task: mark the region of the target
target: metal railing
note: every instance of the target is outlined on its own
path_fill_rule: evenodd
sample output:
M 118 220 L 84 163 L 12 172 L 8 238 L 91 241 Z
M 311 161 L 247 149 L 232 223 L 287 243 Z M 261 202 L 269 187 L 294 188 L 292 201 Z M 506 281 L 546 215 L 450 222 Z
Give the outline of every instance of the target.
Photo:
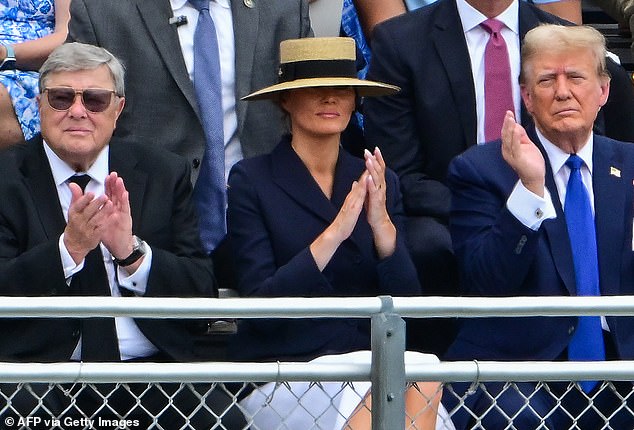
M 147 383 L 247 383 L 309 381 L 372 381 L 372 429 L 393 429 L 405 416 L 403 394 L 407 381 L 441 381 L 451 390 L 450 383 L 469 382 L 475 386 L 493 381 L 512 383 L 526 381 L 634 381 L 634 361 L 588 362 L 501 362 L 469 361 L 420 364 L 404 363 L 405 327 L 401 317 L 467 317 L 562 316 L 581 315 L 634 316 L 634 296 L 609 297 L 563 297 L 463 298 L 449 297 L 391 298 L 387 297 L 353 298 L 202 299 L 196 298 L 28 297 L 0 297 L 0 318 L 51 317 L 65 318 L 107 316 L 122 316 L 156 318 L 372 318 L 372 359 L 370 363 L 239 363 L 217 362 L 171 364 L 159 363 L 0 363 L 0 383 L 18 383 L 21 390 L 35 383 L 60 384 Z M 0 415 L 10 410 L 10 396 L 6 397 L 6 405 L 0 405 Z M 212 428 L 222 429 L 222 416 Z M 603 382 L 605 389 L 613 388 L 610 383 Z M 8 427 L 4 428 L 32 428 L 28 426 Z

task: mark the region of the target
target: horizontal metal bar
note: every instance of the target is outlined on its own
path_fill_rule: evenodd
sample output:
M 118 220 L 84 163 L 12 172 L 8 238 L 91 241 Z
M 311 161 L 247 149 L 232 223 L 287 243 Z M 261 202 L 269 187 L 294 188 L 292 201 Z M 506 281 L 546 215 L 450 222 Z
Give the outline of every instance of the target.
M 94 383 L 117 382 L 259 382 L 288 381 L 370 381 L 370 363 L 292 363 L 288 362 L 258 363 L 215 362 L 185 363 L 90 363 L 74 362 L 70 363 L 12 363 L 0 362 L 0 382 L 45 382 L 66 383 L 83 382 Z
M 382 301 L 377 297 L 360 297 L 344 300 L 337 298 L 248 298 L 235 299 L 152 297 L 80 297 L 76 296 L 66 297 L 0 297 L 0 317 L 81 317 L 126 316 L 149 318 L 294 318 L 318 317 L 331 318 L 351 317 L 366 318 L 381 311 Z
M 310 381 L 370 381 L 370 363 L 244 363 L 222 362 L 187 363 L 0 363 L 0 383 L 15 382 L 71 383 L 76 382 L 96 383 L 115 382 L 236 382 Z M 564 381 L 595 380 L 634 381 L 634 361 L 576 362 L 528 362 L 460 361 L 420 364 L 405 364 L 406 380 L 411 381 L 439 381 L 443 382 L 500 381 Z
M 532 381 L 569 381 L 592 380 L 634 381 L 634 361 L 604 361 L 594 362 L 546 361 L 515 361 L 511 362 L 483 361 L 468 361 L 444 362 L 429 364 L 412 364 L 406 365 L 406 372 L 408 381 L 468 382 L 477 381 L 511 381 L 515 382 Z
M 215 299 L 211 298 L 89 297 L 0 297 L 0 317 L 68 317 L 129 316 L 151 318 L 262 318 L 368 318 L 382 310 L 382 303 L 379 297 L 269 298 L 239 298 Z M 394 312 L 404 317 L 500 317 L 523 316 L 572 316 L 581 315 L 634 316 L 634 296 L 568 297 L 547 296 L 541 297 L 393 297 Z
M 634 296 L 609 296 L 587 297 L 549 296 L 516 296 L 512 297 L 401 297 L 393 298 L 394 312 L 404 317 L 486 317 L 561 316 L 598 315 L 611 316 L 634 316 Z

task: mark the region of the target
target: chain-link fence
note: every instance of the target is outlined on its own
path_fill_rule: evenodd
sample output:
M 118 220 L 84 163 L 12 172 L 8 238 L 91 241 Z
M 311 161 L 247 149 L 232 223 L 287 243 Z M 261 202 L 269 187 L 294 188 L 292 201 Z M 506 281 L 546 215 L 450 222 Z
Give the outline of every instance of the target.
M 359 427 L 347 422 L 355 409 L 364 410 L 365 416 L 370 417 L 370 405 L 366 402 L 365 393 L 357 390 L 352 382 L 338 383 L 307 382 L 298 384 L 280 383 L 271 390 L 260 391 L 257 385 L 245 383 L 236 388 L 223 383 L 194 384 L 184 383 L 169 385 L 155 383 L 141 384 L 92 384 L 86 383 L 64 384 L 40 384 L 22 383 L 3 387 L 2 401 L 5 406 L 0 411 L 2 429 L 58 430 L 73 429 L 117 430 L 122 429 L 244 429 L 263 430 L 286 429 L 337 429 L 370 428 L 370 418 L 365 419 L 366 425 Z M 238 402 L 236 397 L 232 403 L 213 401 L 219 397 L 238 396 L 243 391 L 250 391 L 252 396 L 257 393 L 249 402 Z M 423 427 L 416 424 L 420 417 L 429 412 L 424 407 L 408 418 L 407 429 L 434 428 L 429 426 Z M 197 407 L 182 408 L 182 396 L 192 397 Z M 342 396 L 354 401 L 352 409 L 342 403 Z M 154 396 L 150 402 L 146 401 L 148 393 L 160 393 L 160 402 Z M 126 407 L 121 404 L 121 397 L 128 398 Z M 239 421 L 235 419 L 236 412 L 244 415 Z M 294 406 L 289 408 L 283 401 L 293 402 Z M 435 415 L 438 411 L 429 405 L 430 411 Z M 60 392 L 66 402 L 59 403 Z M 52 404 L 49 399 L 54 395 L 57 400 Z
M 454 424 L 471 428 L 491 430 L 488 419 L 505 422 L 508 429 L 634 429 L 633 395 L 634 361 L 593 362 L 440 362 L 425 355 L 408 355 L 404 350 L 404 326 L 400 317 L 478 317 L 489 316 L 634 315 L 634 297 L 569 298 L 528 298 L 504 299 L 436 298 L 267 299 L 222 299 L 72 298 L 0 298 L 0 317 L 44 317 L 131 316 L 160 318 L 333 317 L 372 318 L 372 351 L 305 363 L 0 363 L 0 429 L 99 429 L 251 429 L 256 430 L 295 429 L 454 429 Z M 577 381 L 596 380 L 600 384 L 589 394 L 581 390 Z M 509 398 L 520 401 L 516 411 L 504 407 Z M 542 403 L 534 403 L 539 395 Z

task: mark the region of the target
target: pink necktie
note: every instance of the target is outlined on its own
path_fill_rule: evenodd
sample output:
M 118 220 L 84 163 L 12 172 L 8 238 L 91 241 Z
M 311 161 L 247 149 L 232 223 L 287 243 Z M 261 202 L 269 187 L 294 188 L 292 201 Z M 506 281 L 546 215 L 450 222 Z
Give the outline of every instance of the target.
M 485 65 L 485 139 L 489 141 L 499 139 L 506 110 L 514 111 L 510 65 L 506 43 L 500 32 L 504 25 L 501 21 L 494 19 L 488 19 L 480 24 L 490 35 L 486 46 L 484 59 Z

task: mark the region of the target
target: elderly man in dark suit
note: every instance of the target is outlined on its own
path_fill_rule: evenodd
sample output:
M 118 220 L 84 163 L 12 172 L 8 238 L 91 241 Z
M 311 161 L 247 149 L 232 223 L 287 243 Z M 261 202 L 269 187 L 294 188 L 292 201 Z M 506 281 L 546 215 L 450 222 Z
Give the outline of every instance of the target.
M 563 22 L 559 18 L 544 12 L 528 2 L 515 0 L 440 0 L 434 4 L 380 24 L 374 30 L 372 43 L 373 55 L 368 78 L 401 86 L 401 92 L 392 96 L 365 100 L 364 105 L 367 144 L 369 148 L 380 146 L 388 164 L 400 177 L 406 214 L 409 245 L 413 259 L 421 274 L 424 290 L 431 294 L 453 294 L 457 287 L 456 270 L 447 226 L 450 201 L 450 194 L 446 184 L 447 167 L 451 159 L 473 145 L 486 141 L 484 130 L 484 48 L 489 36 L 479 24 L 488 18 L 496 17 L 506 25 L 501 31 L 508 47 L 513 95 L 513 111 L 525 126 L 531 122 L 522 105 L 518 83 L 520 42 L 526 32 L 542 23 Z M 621 67 L 609 60 L 608 68 L 612 76 L 612 92 L 595 125 L 597 132 L 619 140 L 634 141 L 634 90 L 629 77 Z M 440 338 L 434 346 L 439 354 L 446 345 Z M 440 335 L 449 338 L 452 334 L 443 330 Z
M 596 117 L 608 99 L 610 79 L 605 62 L 605 39 L 596 29 L 580 26 L 543 25 L 528 32 L 524 40 L 520 80 L 523 101 L 535 124 L 527 129 L 515 122 L 514 113 L 507 111 L 500 140 L 474 147 L 454 159 L 449 167 L 448 183 L 452 193 L 451 233 L 462 276 L 461 285 L 463 294 L 478 296 L 565 296 L 630 295 L 634 292 L 634 255 L 632 239 L 634 158 L 634 145 L 598 135 L 592 129 Z M 553 360 L 590 361 L 634 358 L 634 319 L 627 317 L 577 317 L 485 318 L 462 320 L 456 341 L 450 346 L 445 358 L 452 360 Z M 465 395 L 465 405 L 482 418 L 482 428 L 505 428 L 512 416 L 514 428 L 572 428 L 568 415 L 577 418 L 576 425 L 584 429 L 599 428 L 609 422 L 611 428 L 633 428 L 634 417 L 627 409 L 618 411 L 622 406 L 620 395 L 631 392 L 632 383 L 615 383 L 616 392 L 593 381 L 583 381 L 579 390 L 564 383 L 550 383 L 550 390 L 538 389 L 535 383 L 519 383 L 516 388 L 505 389 L 502 383 L 486 383 L 487 394 L 481 389 Z M 471 428 L 470 415 L 460 411 L 453 417 L 458 429 Z M 451 410 L 456 404 L 454 395 L 446 395 L 443 400 Z M 453 384 L 456 392 L 464 396 L 469 384 Z M 586 395 L 593 397 L 593 407 L 583 413 L 588 404 Z M 496 407 L 491 409 L 491 396 L 495 397 Z
M 192 202 L 189 167 L 184 159 L 167 151 L 135 143 L 111 142 L 112 133 L 125 104 L 123 66 L 105 49 L 78 43 L 64 44 L 54 51 L 40 70 L 40 95 L 41 134 L 26 144 L 13 147 L 0 156 L 0 169 L 3 173 L 0 194 L 5 202 L 0 208 L 0 295 L 19 296 L 137 296 L 141 297 L 190 296 L 210 297 L 216 294 L 212 263 L 201 248 L 196 215 Z M 78 319 L 5 319 L 0 322 L 0 360 L 5 361 L 52 362 L 75 361 L 190 361 L 203 359 L 197 351 L 198 324 L 193 321 L 118 317 Z M 139 395 L 143 393 L 140 408 L 125 389 L 104 388 L 111 408 L 121 414 L 147 425 L 143 407 L 155 412 L 166 408 L 159 421 L 166 428 L 178 428 L 183 424 L 179 411 L 188 415 L 199 405 L 199 397 L 188 390 L 176 396 L 173 407 L 157 387 L 148 388 L 131 385 L 130 390 Z M 44 408 L 38 412 L 37 400 L 21 389 L 11 400 L 12 408 L 24 415 L 73 413 L 72 399 L 88 417 L 104 400 L 88 388 L 78 394 L 72 390 L 48 390 L 43 387 Z M 211 408 L 220 407 L 219 413 L 230 403 L 230 398 L 214 391 L 207 400 Z M 209 428 L 217 419 L 210 414 L 200 414 L 192 421 L 195 428 Z M 166 384 L 166 392 L 177 392 L 176 388 Z

